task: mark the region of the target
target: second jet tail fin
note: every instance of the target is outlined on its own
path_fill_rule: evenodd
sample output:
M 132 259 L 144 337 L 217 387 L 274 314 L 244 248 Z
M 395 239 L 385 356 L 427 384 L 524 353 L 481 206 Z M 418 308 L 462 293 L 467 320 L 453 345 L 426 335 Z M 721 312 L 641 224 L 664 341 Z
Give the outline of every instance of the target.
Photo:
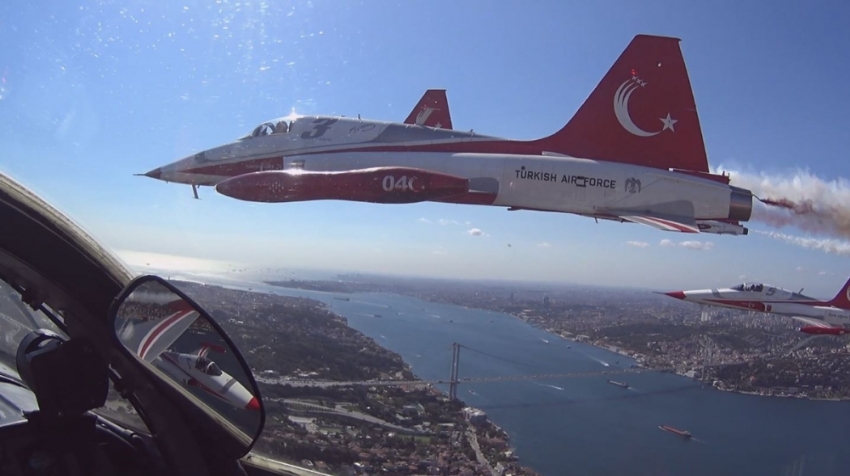
M 429 89 L 425 93 L 404 122 L 405 123 L 447 129 L 453 128 L 445 90 Z
M 837 294 L 830 303 L 832 305 L 839 308 L 846 309 L 850 309 L 850 280 L 848 280 Z

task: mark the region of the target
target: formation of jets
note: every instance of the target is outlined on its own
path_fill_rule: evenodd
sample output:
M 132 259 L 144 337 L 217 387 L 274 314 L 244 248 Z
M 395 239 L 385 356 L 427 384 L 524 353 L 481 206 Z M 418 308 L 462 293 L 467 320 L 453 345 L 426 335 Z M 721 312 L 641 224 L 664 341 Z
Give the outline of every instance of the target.
M 512 140 L 453 129 L 445 90 L 428 90 L 404 122 L 397 123 L 338 116 L 291 115 L 263 122 L 247 135 L 155 169 L 143 175 L 164 181 L 191 185 L 197 199 L 197 186 L 211 186 L 225 196 L 252 202 L 290 202 L 314 200 L 343 200 L 378 203 L 413 203 L 425 201 L 506 207 L 509 211 L 522 210 L 564 212 L 600 219 L 637 223 L 672 232 L 747 235 L 749 230 L 740 224 L 751 219 L 753 197 L 751 191 L 730 185 L 730 177 L 710 173 L 696 106 L 684 60 L 676 38 L 640 35 L 633 39 L 573 117 L 556 133 L 531 141 Z M 667 292 L 670 296 L 699 303 L 787 315 L 803 322 L 802 332 L 818 335 L 842 335 L 850 331 L 843 326 L 850 317 L 847 286 L 834 300 L 825 302 L 763 284 L 746 284 L 727 289 Z
M 357 117 L 291 115 L 261 123 L 248 134 L 232 142 L 206 150 L 143 174 L 160 180 L 192 185 L 197 197 L 197 186 L 214 186 L 219 193 L 240 200 L 259 202 L 287 202 L 330 199 L 382 203 L 412 203 L 425 201 L 506 207 L 510 210 L 533 210 L 571 213 L 599 219 L 638 223 L 668 231 L 688 233 L 748 234 L 741 223 L 750 219 L 753 197 L 750 191 L 729 185 L 729 177 L 710 173 L 692 90 L 677 38 L 637 35 L 564 128 L 544 138 L 529 141 L 511 140 L 453 129 L 444 89 L 428 91 L 404 123 L 367 120 Z

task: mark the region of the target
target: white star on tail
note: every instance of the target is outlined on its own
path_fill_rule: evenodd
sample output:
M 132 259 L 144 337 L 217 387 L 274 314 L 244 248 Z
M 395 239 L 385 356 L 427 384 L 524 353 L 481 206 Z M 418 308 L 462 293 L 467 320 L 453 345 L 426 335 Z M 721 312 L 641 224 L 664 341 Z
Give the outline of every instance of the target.
M 660 118 L 658 119 L 664 123 L 662 130 L 663 131 L 668 129 L 675 133 L 674 127 L 674 124 L 679 121 L 678 120 L 672 119 L 670 114 L 668 113 L 666 117 L 667 118 Z

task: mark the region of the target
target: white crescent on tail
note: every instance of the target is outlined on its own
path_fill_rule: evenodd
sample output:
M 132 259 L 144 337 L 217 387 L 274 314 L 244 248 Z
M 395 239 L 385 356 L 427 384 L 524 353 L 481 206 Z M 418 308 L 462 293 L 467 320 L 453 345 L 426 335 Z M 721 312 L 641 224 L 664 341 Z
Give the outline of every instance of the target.
M 430 116 L 435 110 L 435 108 L 426 107 L 417 114 L 415 123 L 418 125 L 423 125 L 427 121 Z
M 616 117 L 623 128 L 634 135 L 642 137 L 650 137 L 658 134 L 662 131 L 654 132 L 648 132 L 643 130 L 636 125 L 631 118 L 628 109 L 629 99 L 633 92 L 637 89 L 638 85 L 630 79 L 624 82 L 617 90 L 614 97 L 614 109 Z

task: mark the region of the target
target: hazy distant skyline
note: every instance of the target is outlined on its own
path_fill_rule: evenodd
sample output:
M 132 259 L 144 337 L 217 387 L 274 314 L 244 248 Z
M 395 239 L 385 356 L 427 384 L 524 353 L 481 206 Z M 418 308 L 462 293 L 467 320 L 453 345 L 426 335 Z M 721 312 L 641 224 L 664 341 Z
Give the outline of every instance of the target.
M 27 184 L 115 250 L 284 268 L 312 268 L 424 276 L 532 280 L 673 289 L 724 286 L 743 280 L 759 280 L 830 297 L 850 274 L 849 259 L 754 233 L 747 237 L 677 235 L 630 224 L 602 223 L 570 215 L 431 203 L 395 206 L 337 202 L 254 204 L 227 199 L 207 188 L 193 201 L 190 188 L 131 176 L 245 134 L 259 122 L 291 112 L 354 115 L 402 121 L 426 88 L 446 87 L 456 128 L 527 140 L 551 133 L 568 120 L 635 34 L 646 33 L 680 37 L 697 102 L 711 166 L 789 177 L 801 169 L 829 181 L 846 174 L 850 113 L 850 92 L 844 85 L 850 54 L 850 6 L 842 3 L 820 9 L 792 2 L 776 8 L 730 2 L 697 5 L 671 1 L 569 4 L 556 2 L 474 4 L 449 1 L 351 4 L 338 2 L 136 2 L 124 6 L 98 3 L 58 4 L 39 2 L 0 6 L 7 28 L 0 29 L 5 51 L 0 52 L 0 169 Z M 804 230 L 780 229 L 789 236 L 806 237 Z M 770 231 L 765 225 L 751 221 L 750 229 Z

